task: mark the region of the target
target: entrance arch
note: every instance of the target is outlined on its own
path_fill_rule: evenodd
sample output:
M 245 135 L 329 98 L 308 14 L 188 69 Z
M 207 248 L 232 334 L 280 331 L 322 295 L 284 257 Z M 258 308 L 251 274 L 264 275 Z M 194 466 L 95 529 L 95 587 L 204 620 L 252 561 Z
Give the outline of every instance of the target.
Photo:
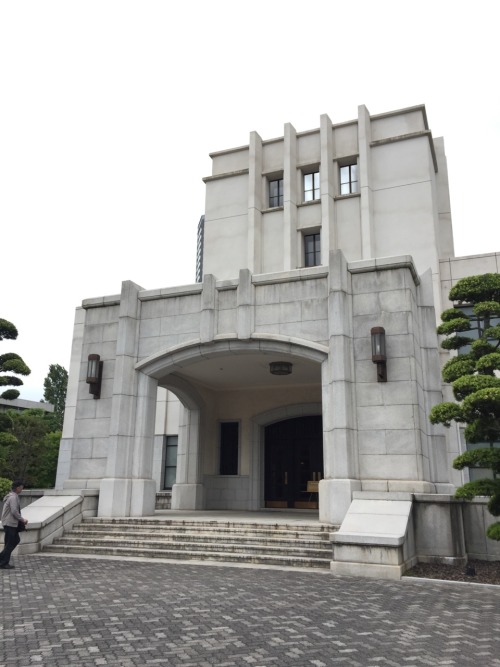
M 327 356 L 327 348 L 321 344 L 277 335 L 254 336 L 249 339 L 226 338 L 205 343 L 193 341 L 153 355 L 136 364 L 136 370 L 156 380 L 160 386 L 172 389 L 184 405 L 184 420 L 181 424 L 186 435 L 182 440 L 179 432 L 179 455 L 186 456 L 173 489 L 172 507 L 176 509 L 241 509 L 256 510 L 264 507 L 264 427 L 275 421 L 296 416 L 321 415 L 321 403 L 294 405 L 286 404 L 286 396 L 291 400 L 307 393 L 305 389 L 312 381 L 317 389 L 315 395 L 321 394 L 321 367 Z M 238 474 L 240 479 L 225 477 L 217 466 L 217 454 L 214 436 L 217 421 L 240 419 L 234 412 L 228 416 L 221 415 L 220 402 L 211 398 L 219 392 L 230 395 L 234 388 L 222 385 L 228 378 L 240 383 L 234 393 L 253 392 L 254 401 L 238 401 L 243 413 L 240 420 L 242 439 L 240 444 L 242 467 Z M 276 360 L 289 360 L 293 362 L 293 376 L 286 378 L 279 378 L 269 373 L 269 363 Z M 266 390 L 272 399 L 268 403 L 269 407 L 281 403 L 281 407 L 268 410 L 255 419 L 249 406 L 265 407 L 263 396 Z M 207 469 L 207 459 L 204 446 L 209 446 L 211 470 Z M 288 393 L 295 383 L 297 389 L 294 395 Z M 216 383 L 212 388 L 206 386 L 208 381 Z M 261 392 L 263 382 L 266 389 Z M 197 390 L 201 399 L 196 396 Z

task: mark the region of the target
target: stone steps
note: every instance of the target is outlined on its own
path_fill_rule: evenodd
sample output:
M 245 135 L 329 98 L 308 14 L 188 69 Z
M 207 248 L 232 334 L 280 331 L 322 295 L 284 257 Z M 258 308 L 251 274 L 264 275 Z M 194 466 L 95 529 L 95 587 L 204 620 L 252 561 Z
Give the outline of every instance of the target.
M 304 567 L 329 569 L 332 556 L 330 537 L 333 527 L 310 523 L 301 525 L 205 521 L 184 521 L 148 519 L 100 519 L 95 517 L 86 520 L 49 545 L 44 547 L 45 552 L 56 553 L 125 556 L 187 560 L 206 560 L 222 562 Z

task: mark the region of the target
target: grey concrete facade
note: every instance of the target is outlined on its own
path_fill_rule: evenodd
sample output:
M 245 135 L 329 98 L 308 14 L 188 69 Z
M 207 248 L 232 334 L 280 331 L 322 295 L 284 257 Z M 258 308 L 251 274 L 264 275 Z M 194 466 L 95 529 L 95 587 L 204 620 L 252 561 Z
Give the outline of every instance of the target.
M 258 510 L 265 507 L 264 430 L 268 425 L 297 416 L 322 415 L 324 468 L 319 486 L 319 519 L 340 527 L 358 495 L 394 502 L 394 494 L 451 494 L 460 480 L 453 476 L 450 462 L 460 449 L 458 433 L 431 426 L 427 418 L 432 405 L 443 400 L 436 321 L 455 277 L 484 271 L 485 258 L 454 258 L 444 143 L 430 134 L 424 106 L 371 117 L 365 107 L 360 107 L 357 120 L 335 126 L 323 115 L 318 130 L 298 134 L 288 123 L 281 138 L 264 141 L 253 131 L 248 146 L 212 154 L 213 174 L 205 179 L 207 190 L 202 284 L 147 290 L 127 280 L 118 295 L 86 299 L 76 313 L 67 405 L 56 485 L 66 490 L 99 489 L 99 516 L 140 516 L 152 514 L 161 474 L 161 435 L 178 426 L 177 478 L 172 490 L 172 509 Z M 220 475 L 218 425 L 226 420 L 239 423 L 238 467 L 235 475 Z M 388 382 L 377 382 L 376 366 L 372 363 L 370 329 L 378 325 L 386 330 Z M 98 401 L 87 392 L 86 371 L 88 354 L 99 354 L 103 363 L 102 391 Z M 320 253 L 311 267 L 304 258 L 306 238 L 319 234 Z M 268 373 L 270 361 L 292 362 L 292 374 L 278 377 Z M 320 185 L 312 194 L 305 192 L 306 175 L 319 173 Z M 354 167 L 348 193 L 342 193 L 343 167 Z M 499 255 L 490 255 L 487 270 L 499 271 Z M 275 202 L 269 194 L 277 181 L 283 198 Z

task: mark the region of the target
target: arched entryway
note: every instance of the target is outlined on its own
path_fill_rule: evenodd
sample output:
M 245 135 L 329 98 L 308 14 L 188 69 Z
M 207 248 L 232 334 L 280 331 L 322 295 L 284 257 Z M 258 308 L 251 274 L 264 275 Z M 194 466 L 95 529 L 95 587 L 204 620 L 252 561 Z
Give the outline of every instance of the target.
M 270 423 L 297 416 L 321 414 L 321 365 L 326 359 L 325 347 L 315 343 L 303 344 L 289 339 L 282 341 L 275 335 L 272 341 L 254 339 L 246 341 L 215 341 L 209 344 L 192 344 L 155 356 L 136 365 L 136 370 L 156 380 L 159 385 L 173 390 L 184 405 L 183 418 L 179 432 L 177 478 L 172 490 L 172 507 L 176 509 L 239 509 L 256 510 L 264 507 L 263 431 Z M 228 472 L 221 464 L 223 450 L 219 437 L 222 423 L 237 424 L 238 437 L 235 441 L 235 467 Z M 293 374 L 281 376 L 270 373 L 270 361 L 277 360 L 293 363 Z M 323 467 L 318 465 L 318 470 L 310 471 L 319 475 Z M 298 404 L 300 400 L 300 413 L 294 409 Z M 312 403 L 303 403 L 310 396 Z M 294 498 L 293 508 L 298 499 Z
M 318 509 L 318 482 L 323 476 L 323 431 L 321 414 L 296 417 L 276 422 L 265 427 L 264 434 L 264 498 L 265 508 Z

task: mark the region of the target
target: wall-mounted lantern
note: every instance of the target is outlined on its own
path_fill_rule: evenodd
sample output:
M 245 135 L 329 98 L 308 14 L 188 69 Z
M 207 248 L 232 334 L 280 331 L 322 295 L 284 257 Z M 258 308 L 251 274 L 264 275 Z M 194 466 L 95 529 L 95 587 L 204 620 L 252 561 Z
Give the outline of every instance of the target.
M 279 361 L 281 362 L 271 362 L 269 365 L 270 369 L 270 373 L 274 375 L 288 375 L 292 373 L 292 368 L 293 364 L 289 362 Z
M 387 382 L 387 373 L 386 360 L 387 362 L 386 352 L 385 329 L 382 327 L 373 327 L 371 330 L 372 358 L 373 363 L 377 364 L 377 382 Z
M 94 399 L 100 398 L 103 364 L 98 354 L 90 354 L 88 357 L 87 373 L 86 382 L 90 385 L 89 389 L 89 393 L 93 395 Z

